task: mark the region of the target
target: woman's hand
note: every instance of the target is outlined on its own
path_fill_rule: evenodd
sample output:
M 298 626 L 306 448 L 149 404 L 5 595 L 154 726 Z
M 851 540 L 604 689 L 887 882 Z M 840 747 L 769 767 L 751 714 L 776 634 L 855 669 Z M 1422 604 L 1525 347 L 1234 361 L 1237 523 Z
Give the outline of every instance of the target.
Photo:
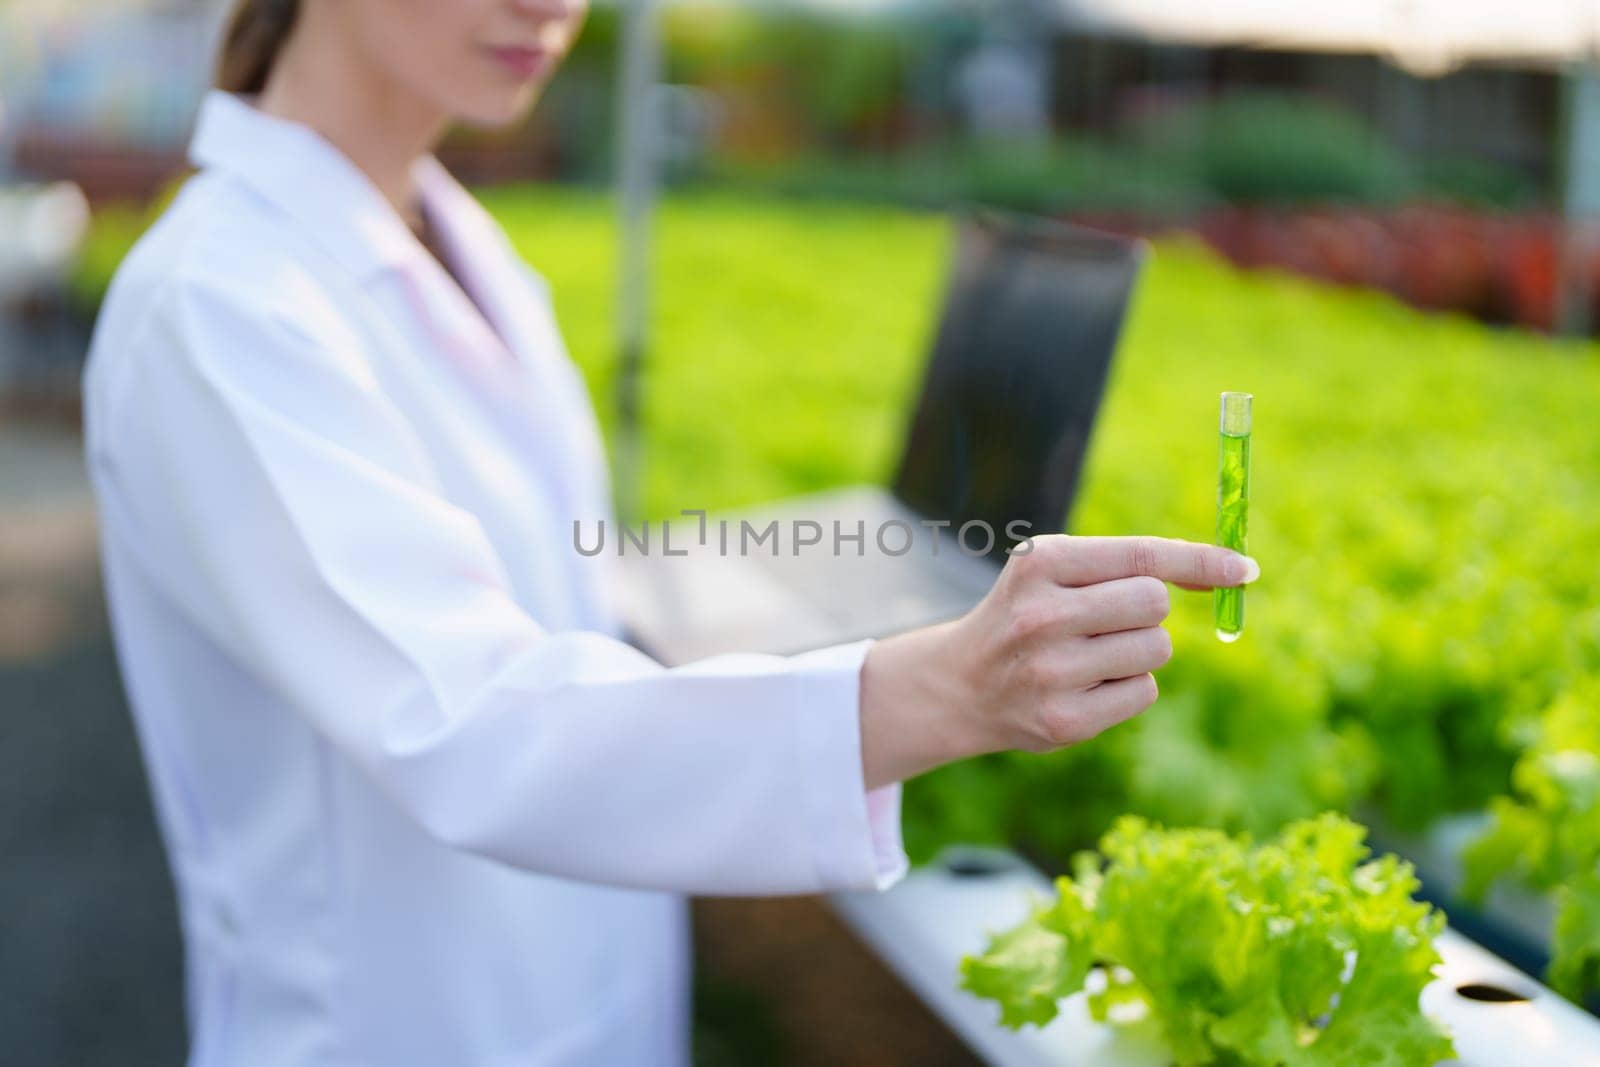
M 862 668 L 861 709 L 864 772 L 868 789 L 904 780 L 946 762 L 1006 748 L 1042 752 L 1085 740 L 1151 706 L 1158 694 L 1153 672 L 1171 659 L 1172 641 L 1161 625 L 1171 609 L 1166 581 L 1197 590 L 1246 584 L 1260 574 L 1254 561 L 1222 547 L 1153 537 L 1078 537 L 1057 534 L 1032 537 L 1030 550 L 1014 552 L 986 597 L 962 618 L 875 641 Z

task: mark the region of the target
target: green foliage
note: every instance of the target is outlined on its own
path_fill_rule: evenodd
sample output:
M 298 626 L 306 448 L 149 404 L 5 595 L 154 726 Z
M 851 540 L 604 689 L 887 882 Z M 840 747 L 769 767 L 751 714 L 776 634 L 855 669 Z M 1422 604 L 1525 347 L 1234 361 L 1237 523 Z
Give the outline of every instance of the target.
M 647 514 L 663 518 L 685 507 L 736 506 L 850 482 L 887 480 L 910 404 L 947 245 L 945 230 L 927 217 L 851 205 L 813 203 L 802 208 L 776 201 L 686 193 L 665 199 L 655 227 L 653 317 L 643 416 L 649 452 L 645 496 Z M 615 375 L 614 322 L 616 231 L 608 197 L 571 190 L 490 190 L 483 195 L 527 259 L 551 281 L 565 340 L 588 378 L 602 421 L 611 429 Z
M 1547 977 L 1553 988 L 1576 1000 L 1589 991 L 1600 989 L 1600 874 L 1591 868 L 1577 874 L 1557 890 L 1557 912 L 1552 941 L 1552 960 Z
M 1161 674 L 1162 700 L 1141 718 L 1053 756 L 1001 755 L 949 768 L 909 784 L 905 814 L 909 848 L 921 858 L 950 840 L 1024 841 L 1059 856 L 1092 844 L 1118 813 L 1266 833 L 1287 821 L 1374 795 L 1392 822 L 1415 828 L 1446 812 L 1478 809 L 1507 788 L 1519 741 L 1502 723 L 1528 721 L 1576 678 L 1600 673 L 1600 607 L 1593 602 L 1592 546 L 1600 541 L 1600 439 L 1589 430 L 1600 378 L 1596 349 L 1414 312 L 1386 298 L 1232 270 L 1196 246 L 1167 242 L 1153 255 L 1113 372 L 1070 527 L 1081 534 L 1153 533 L 1209 541 L 1215 525 L 1215 398 L 1227 388 L 1256 394 L 1250 548 L 1263 565 L 1243 639 L 1227 647 L 1214 639 L 1209 596 L 1174 592 L 1175 659 Z M 659 518 L 685 507 L 737 506 L 792 493 L 889 477 L 938 302 L 950 241 L 943 218 L 836 203 L 703 194 L 668 197 L 657 225 L 654 333 L 646 384 L 647 510 Z M 609 422 L 614 234 L 606 198 L 563 190 L 503 190 L 485 195 L 529 259 L 551 279 L 565 335 Z
M 1408 175 L 1404 161 L 1356 115 L 1311 96 L 1238 91 L 1199 106 L 1196 111 L 1168 117 L 1171 144 L 1194 138 L 1194 155 L 1203 183 L 1228 200 L 1252 203 L 1327 201 L 1385 202 L 1405 191 Z
M 953 840 L 1024 842 L 1059 857 L 1092 844 L 1119 813 L 1266 834 L 1287 821 L 1373 797 L 1394 824 L 1419 828 L 1444 812 L 1480 810 L 1511 787 L 1511 768 L 1543 710 L 1600 673 L 1600 607 L 1594 600 L 1593 546 L 1600 542 L 1600 438 L 1591 427 L 1600 378 L 1598 349 L 1411 311 L 1386 298 L 1272 275 L 1239 274 L 1196 246 L 1163 242 L 1150 262 L 1114 370 L 1069 528 L 1083 534 L 1151 533 L 1209 541 L 1215 527 L 1216 395 L 1229 388 L 1256 394 L 1250 550 L 1263 566 L 1242 640 L 1226 647 L 1214 639 L 1210 597 L 1174 591 L 1174 661 L 1161 672 L 1162 699 L 1140 718 L 1053 756 L 999 755 L 950 767 L 909 784 L 904 815 L 908 846 L 918 858 Z M 730 507 L 845 483 L 888 480 L 936 313 L 950 245 L 943 217 L 841 203 L 699 193 L 668 196 L 656 227 L 653 331 L 645 386 L 646 512 L 660 518 L 686 507 Z M 609 197 L 565 189 L 504 188 L 483 195 L 527 258 L 551 281 L 564 334 L 610 430 L 616 235 Z M 1551 886 L 1577 875 L 1572 862 L 1541 860 L 1539 803 L 1527 791 L 1494 807 L 1507 826 L 1500 848 Z
M 973 199 L 1029 211 L 1137 211 L 1161 218 L 1179 218 L 1222 202 L 1279 205 L 1353 204 L 1386 207 L 1417 196 L 1489 209 L 1527 209 L 1538 200 L 1537 184 L 1515 169 L 1483 159 L 1403 157 L 1357 114 L 1308 94 L 1237 91 L 1220 97 L 1200 99 L 1130 123 L 1120 131 L 1065 131 L 1041 144 L 983 143 L 949 134 L 861 152 L 821 133 L 759 163 L 726 154 L 712 161 L 707 174 L 724 185 L 814 196 L 937 204 Z M 797 122 L 819 131 L 847 128 L 840 120 L 819 114 Z M 872 98 L 877 115 L 891 110 L 892 99 Z M 863 94 L 850 91 L 859 112 L 870 110 Z M 892 80 L 875 83 L 882 92 L 895 88 Z
M 1001 1007 L 1001 1023 L 1014 1029 L 1026 1024 L 1043 1025 L 1057 1017 L 1059 1001 L 1081 990 L 1091 967 L 1093 915 L 1071 882 L 1063 878 L 1058 899 L 1031 919 L 993 937 L 984 955 L 963 960 L 963 987 L 979 996 L 995 1000 Z
M 1527 210 L 1535 208 L 1539 199 L 1539 185 L 1530 175 L 1516 168 L 1479 157 L 1446 157 L 1423 159 L 1416 168 L 1420 191 L 1432 198 L 1487 210 Z
M 856 18 L 844 21 L 813 10 L 745 9 L 731 5 L 699 4 L 666 11 L 662 27 L 666 77 L 670 82 L 706 88 L 718 93 L 736 112 L 735 125 L 760 125 L 768 139 L 774 136 L 789 150 L 804 144 L 845 151 L 885 142 L 907 105 L 906 90 L 918 52 L 930 44 L 926 28 L 897 19 Z M 743 149 L 736 134 L 730 147 L 736 155 Z
M 1464 852 L 1464 896 L 1479 901 L 1496 881 L 1508 877 L 1541 890 L 1555 890 L 1557 909 L 1552 939 L 1552 960 L 1547 977 L 1552 987 L 1575 1000 L 1600 987 L 1600 679 L 1588 679 L 1552 704 L 1540 722 L 1535 742 L 1519 757 L 1513 772 L 1514 795 L 1494 799 L 1488 829 Z
M 1038 146 L 997 144 L 981 145 L 957 139 L 916 146 L 894 154 L 837 156 L 813 151 L 760 165 L 726 160 L 715 162 L 709 176 L 725 188 L 763 190 L 779 194 L 935 206 L 974 201 L 1035 213 L 1061 213 L 1075 211 L 1135 211 L 1166 215 L 1200 209 L 1214 200 L 1182 171 L 1171 170 L 1088 137 L 1065 136 Z
M 1392 821 L 1418 827 L 1445 811 L 1476 808 L 1505 784 L 1512 746 L 1500 724 L 1527 716 L 1574 678 L 1600 671 L 1600 615 L 1592 599 L 1592 565 L 1583 546 L 1600 540 L 1600 516 L 1592 506 L 1600 447 L 1582 410 L 1600 378 L 1592 348 L 1569 348 L 1481 329 L 1459 319 L 1413 314 L 1380 297 L 1333 293 L 1283 279 L 1234 275 L 1193 250 L 1172 246 L 1159 252 L 1135 313 L 1097 434 L 1075 527 L 1083 533 L 1159 532 L 1207 540 L 1214 513 L 1214 397 L 1224 388 L 1244 388 L 1256 393 L 1251 546 L 1266 575 L 1251 592 L 1251 617 L 1243 640 L 1230 648 L 1207 639 L 1204 603 L 1182 596 L 1172 623 L 1180 654 L 1163 679 L 1166 692 L 1198 691 L 1219 748 L 1272 742 L 1252 736 L 1262 729 L 1310 738 L 1326 727 L 1377 758 L 1379 795 Z M 1176 822 L 1182 810 L 1150 813 Z
M 136 241 L 167 207 L 185 182 L 185 175 L 170 180 L 149 204 L 113 203 L 97 206 L 93 211 L 83 245 L 67 279 L 68 290 L 74 303 L 83 314 L 91 317 L 98 311 L 118 266 Z
M 115 270 L 138 237 L 147 227 L 150 221 L 144 209 L 127 205 L 117 205 L 95 209 L 92 221 L 68 279 L 68 288 L 76 305 L 92 315 L 103 300 Z
M 1420 1012 L 1419 997 L 1439 959 L 1432 943 L 1445 917 L 1411 898 L 1418 885 L 1409 865 L 1390 855 L 1370 861 L 1363 828 L 1335 814 L 1288 825 L 1275 840 L 1257 846 L 1212 830 L 1163 830 L 1135 817 L 1118 820 L 1099 843 L 1106 867 L 1080 861 L 1075 877 L 1058 879 L 1058 896 L 1017 927 L 994 937 L 986 953 L 962 961 L 963 988 L 999 1002 L 1005 1026 L 1049 1023 L 1062 998 L 1085 988 L 1093 960 L 1103 963 L 1106 981 L 1088 994 L 1090 1014 L 1099 1021 L 1123 1019 L 1131 1006 L 1153 1016 L 1178 1064 L 1228 1063 L 1266 1067 L 1426 1066 L 1454 1055 L 1449 1040 Z

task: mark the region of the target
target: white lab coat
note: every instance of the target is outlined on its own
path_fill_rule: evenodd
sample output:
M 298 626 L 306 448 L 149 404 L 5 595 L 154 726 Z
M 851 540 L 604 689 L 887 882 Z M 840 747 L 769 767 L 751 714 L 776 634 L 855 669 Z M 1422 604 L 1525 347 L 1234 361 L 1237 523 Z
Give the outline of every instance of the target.
M 423 195 L 495 331 L 356 168 L 309 128 L 268 117 L 238 98 L 215 92 L 205 102 L 191 155 L 202 169 L 118 273 L 98 326 L 85 378 L 86 431 L 115 639 L 180 896 L 195 1067 L 506 1067 L 537 1064 L 676 1065 L 687 1058 L 686 892 L 766 895 L 888 885 L 903 873 L 897 786 L 865 793 L 860 759 L 858 681 L 865 640 L 794 658 L 731 654 L 668 670 L 619 639 L 615 557 L 578 554 L 571 523 L 610 517 L 603 451 L 586 391 L 560 340 L 543 280 L 520 261 L 495 223 L 430 157 L 416 167 Z

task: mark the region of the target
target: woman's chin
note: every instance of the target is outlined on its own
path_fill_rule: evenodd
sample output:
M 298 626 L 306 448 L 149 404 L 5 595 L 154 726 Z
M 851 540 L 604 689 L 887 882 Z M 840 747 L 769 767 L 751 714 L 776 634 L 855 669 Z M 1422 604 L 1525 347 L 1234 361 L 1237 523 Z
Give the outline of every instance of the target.
M 490 94 L 484 94 L 465 103 L 456 109 L 457 120 L 466 125 L 481 129 L 498 130 L 518 125 L 526 119 L 540 96 L 543 83 L 523 85 L 511 93 L 503 90 Z

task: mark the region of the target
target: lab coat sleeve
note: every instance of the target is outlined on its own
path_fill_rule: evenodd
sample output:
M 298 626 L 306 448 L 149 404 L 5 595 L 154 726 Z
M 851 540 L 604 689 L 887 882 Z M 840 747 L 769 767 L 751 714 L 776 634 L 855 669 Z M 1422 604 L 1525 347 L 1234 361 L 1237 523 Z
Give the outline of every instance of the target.
M 139 331 L 118 350 L 119 366 L 95 457 L 102 500 L 155 582 L 215 641 L 282 697 L 428 833 L 444 843 L 525 869 L 593 882 L 711 894 L 770 894 L 887 886 L 906 870 L 899 834 L 899 787 L 864 791 L 859 728 L 859 674 L 870 640 L 791 657 L 734 653 L 668 669 L 620 640 L 596 632 L 546 631 L 513 600 L 501 561 L 474 516 L 445 499 L 427 453 L 337 315 L 309 312 L 310 301 L 267 300 L 191 277 L 165 287 Z

